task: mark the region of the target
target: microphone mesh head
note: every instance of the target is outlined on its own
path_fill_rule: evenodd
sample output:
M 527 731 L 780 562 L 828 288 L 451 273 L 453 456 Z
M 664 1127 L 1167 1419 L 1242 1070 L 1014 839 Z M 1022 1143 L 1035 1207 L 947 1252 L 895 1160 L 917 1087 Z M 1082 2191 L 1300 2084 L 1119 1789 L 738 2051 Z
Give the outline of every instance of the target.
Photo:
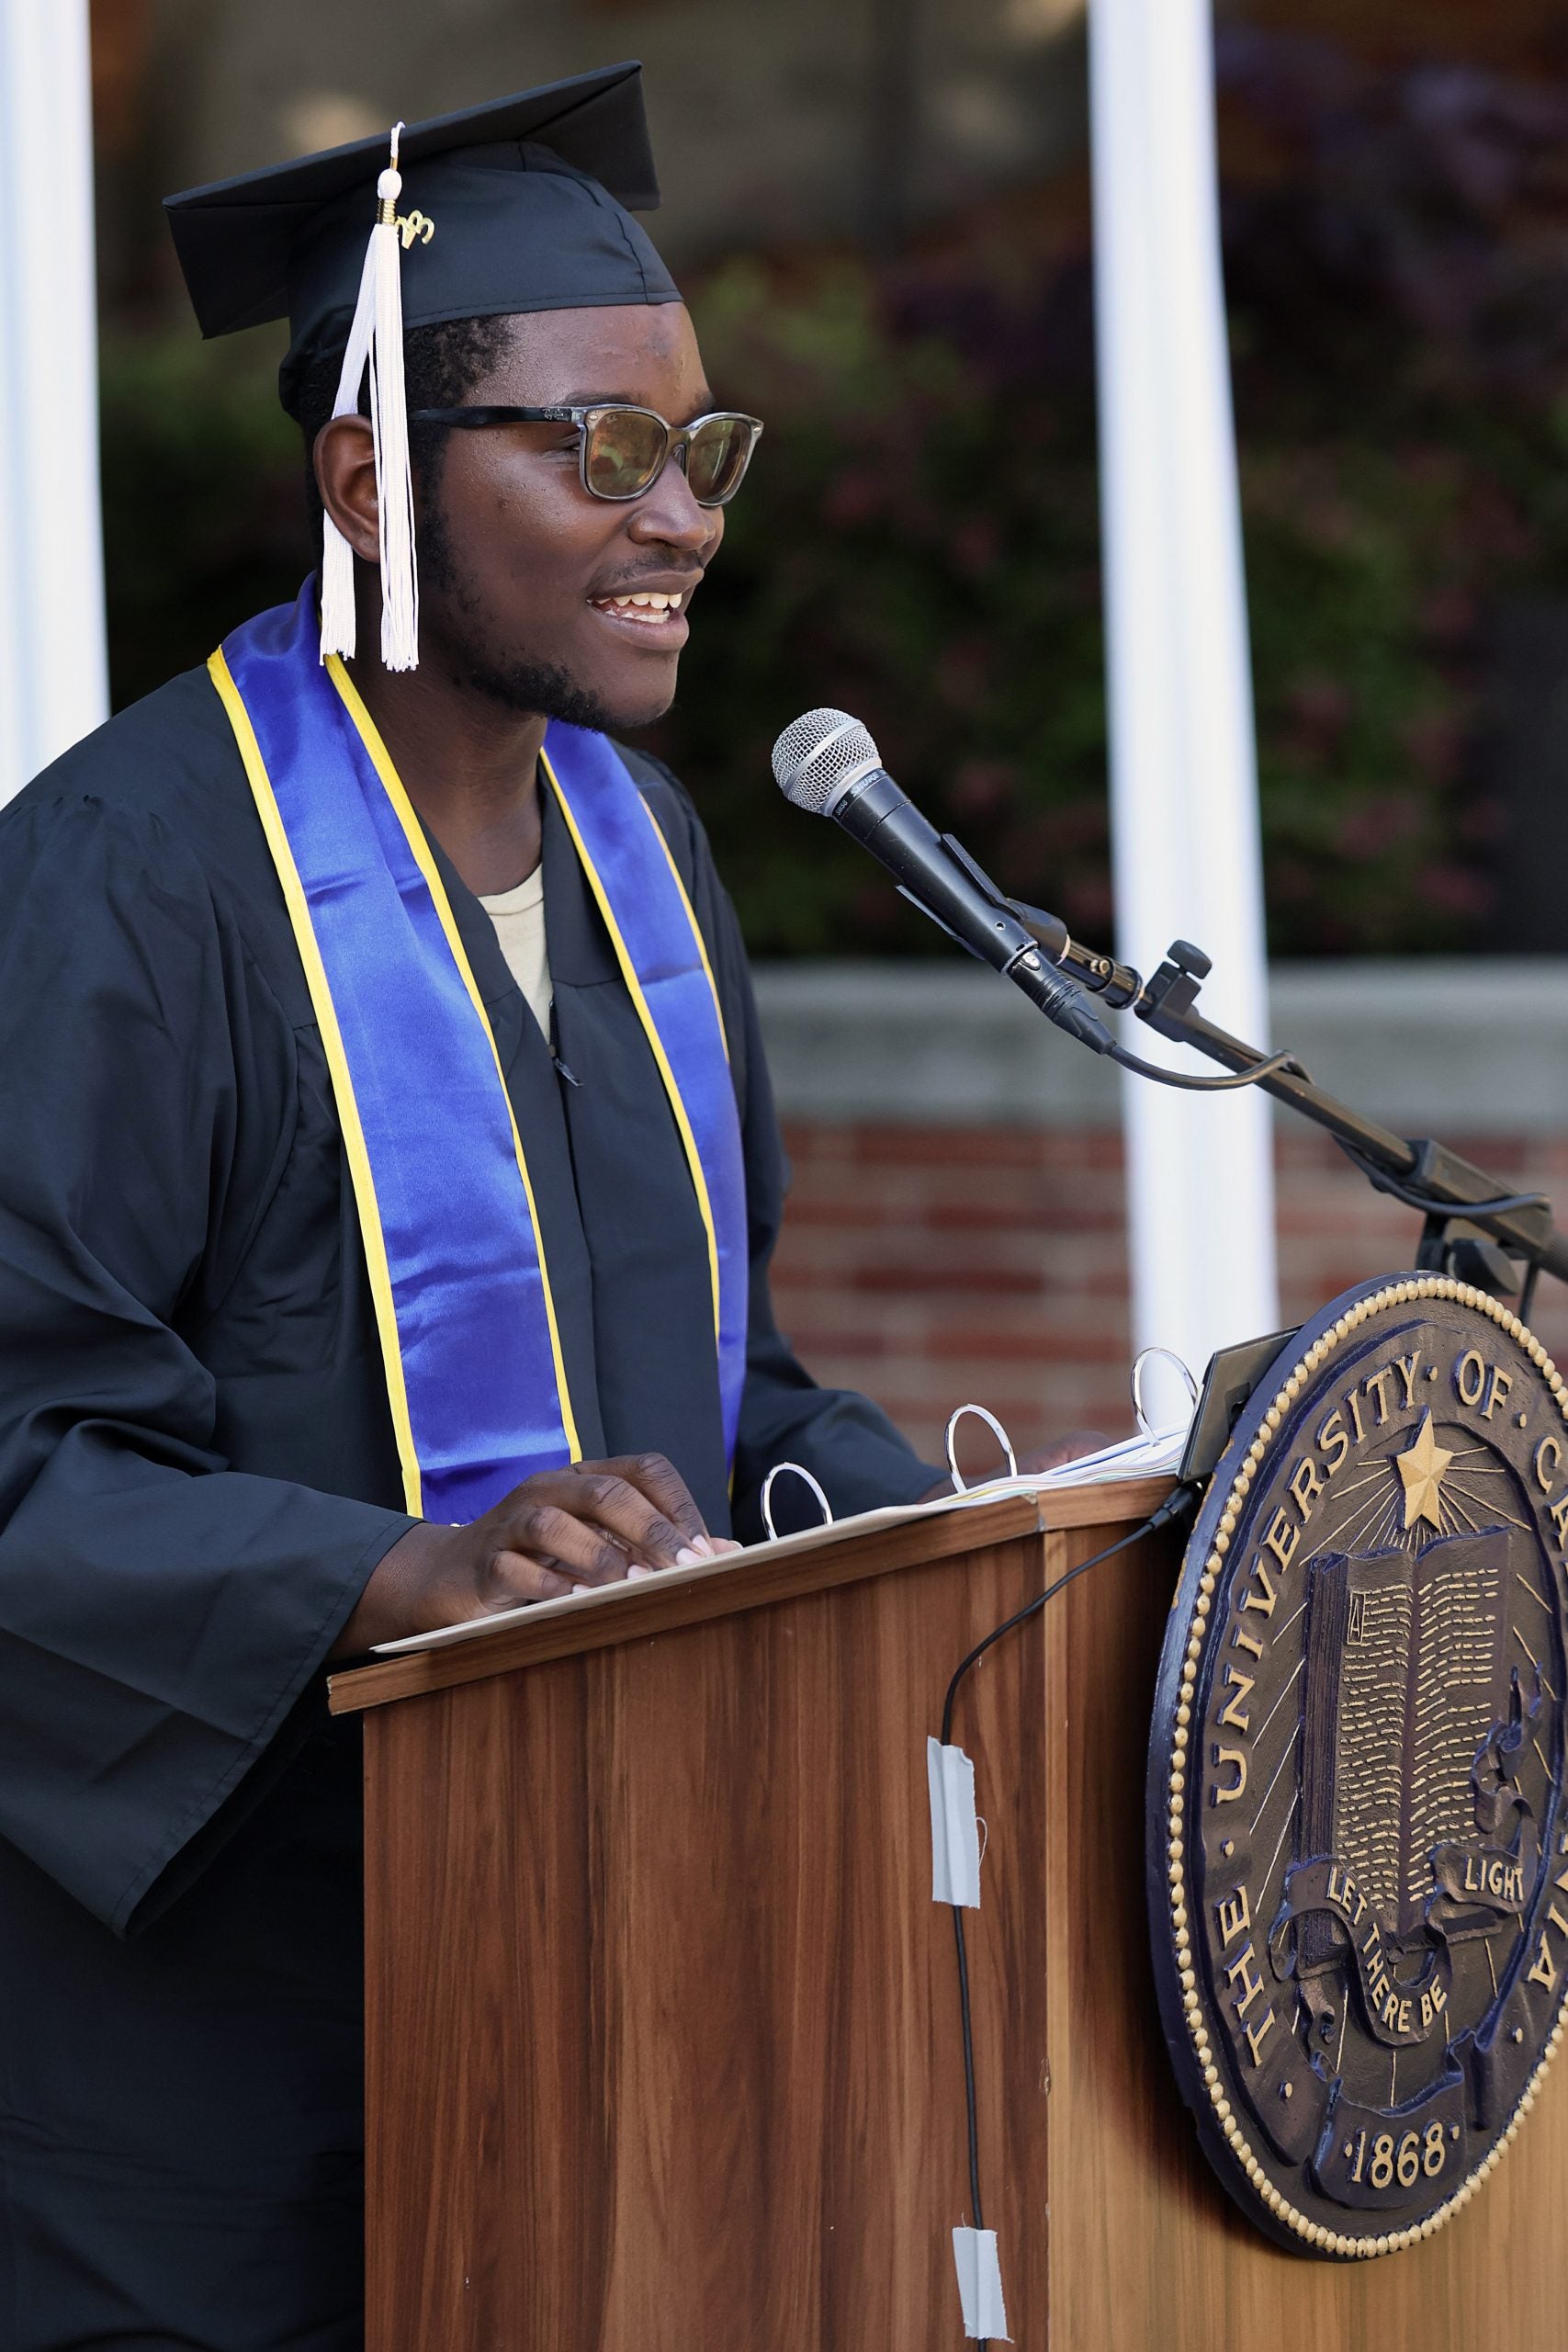
M 824 707 L 803 714 L 784 729 L 778 737 L 772 754 L 774 776 L 784 796 L 795 805 L 812 813 L 830 814 L 850 786 L 881 764 L 876 745 L 865 725 L 840 710 Z

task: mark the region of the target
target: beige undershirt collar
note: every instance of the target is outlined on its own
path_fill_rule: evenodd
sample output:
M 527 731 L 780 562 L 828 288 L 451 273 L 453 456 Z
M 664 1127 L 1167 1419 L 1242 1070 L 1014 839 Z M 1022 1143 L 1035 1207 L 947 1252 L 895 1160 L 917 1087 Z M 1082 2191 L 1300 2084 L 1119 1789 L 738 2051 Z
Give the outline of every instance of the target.
M 512 890 L 492 896 L 481 896 L 479 901 L 492 920 L 506 964 L 546 1037 L 549 1038 L 553 994 L 545 924 L 543 865 Z

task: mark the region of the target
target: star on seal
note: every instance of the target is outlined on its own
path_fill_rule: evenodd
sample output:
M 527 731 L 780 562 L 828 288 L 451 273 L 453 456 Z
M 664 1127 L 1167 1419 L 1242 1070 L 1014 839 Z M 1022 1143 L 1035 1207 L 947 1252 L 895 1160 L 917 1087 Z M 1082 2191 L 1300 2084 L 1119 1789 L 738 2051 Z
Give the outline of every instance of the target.
M 1407 1532 L 1424 1520 L 1441 1531 L 1441 1479 L 1454 1458 L 1452 1452 L 1438 1445 L 1433 1435 L 1431 1412 L 1429 1408 L 1424 1414 L 1414 1441 L 1406 1452 L 1393 1457 L 1404 1488 L 1404 1527 Z

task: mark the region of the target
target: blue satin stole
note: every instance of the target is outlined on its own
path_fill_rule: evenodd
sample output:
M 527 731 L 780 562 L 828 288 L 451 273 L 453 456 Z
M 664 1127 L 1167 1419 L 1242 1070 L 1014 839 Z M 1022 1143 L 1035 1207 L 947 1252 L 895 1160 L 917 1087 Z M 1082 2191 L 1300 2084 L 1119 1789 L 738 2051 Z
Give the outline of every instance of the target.
M 378 735 L 341 662 L 320 662 L 313 582 L 296 604 L 263 614 L 227 639 L 208 667 L 232 726 L 286 901 L 324 1046 L 357 1207 L 408 1510 L 454 1523 L 474 1519 L 527 1476 L 581 1457 L 523 1135 L 519 1134 L 489 1024 L 431 849 Z M 706 1239 L 725 1444 L 732 1462 L 745 1367 L 748 1259 L 741 1141 L 722 1017 L 705 944 L 663 833 L 621 759 L 603 735 L 551 721 L 541 767 L 572 838 L 658 1067 L 686 1157 Z M 628 1138 L 628 1190 L 635 1187 L 636 1138 Z

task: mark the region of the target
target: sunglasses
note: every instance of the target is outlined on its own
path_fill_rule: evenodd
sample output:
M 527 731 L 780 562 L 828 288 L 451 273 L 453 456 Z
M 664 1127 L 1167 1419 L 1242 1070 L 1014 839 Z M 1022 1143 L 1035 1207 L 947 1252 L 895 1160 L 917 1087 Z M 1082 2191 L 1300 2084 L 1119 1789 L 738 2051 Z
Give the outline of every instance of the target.
M 696 503 L 707 508 L 726 504 L 740 485 L 763 425 L 756 418 L 739 413 L 716 412 L 682 426 L 672 426 L 652 410 L 626 404 L 605 403 L 590 406 L 475 406 L 415 410 L 409 414 L 409 423 L 473 429 L 523 423 L 570 424 L 578 432 L 581 477 L 585 490 L 595 498 L 615 502 L 634 501 L 652 488 L 671 456 L 678 458 Z

